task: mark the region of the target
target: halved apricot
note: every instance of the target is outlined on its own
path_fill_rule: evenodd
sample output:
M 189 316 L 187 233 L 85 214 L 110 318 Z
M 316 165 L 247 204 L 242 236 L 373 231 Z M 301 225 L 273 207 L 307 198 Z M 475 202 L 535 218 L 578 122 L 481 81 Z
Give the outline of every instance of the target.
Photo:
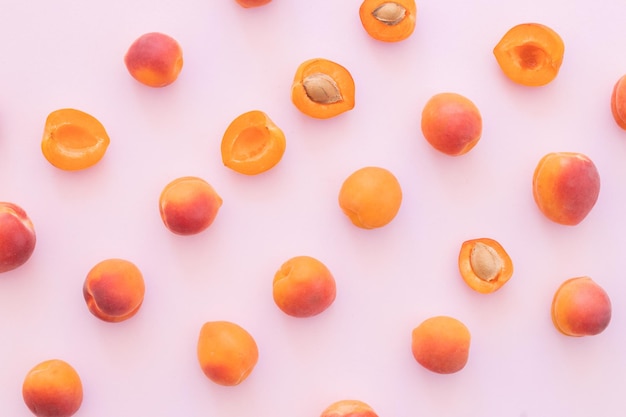
M 338 63 L 322 58 L 306 60 L 298 67 L 292 85 L 292 102 L 301 112 L 311 117 L 322 119 L 330 118 L 355 108 L 355 83 L 349 71 Z
M 545 25 L 537 23 L 523 23 L 515 26 L 508 31 L 504 35 L 494 48 L 493 52 L 498 63 L 505 75 L 514 82 L 527 86 L 542 86 L 552 81 L 557 75 L 563 62 L 564 50 L 564 42 L 557 32 Z
M 224 134 L 221 144 L 221 150 L 222 160 L 225 166 L 237 172 L 248 175 L 257 175 L 274 167 L 281 159 L 285 151 L 286 143 L 284 132 L 263 112 L 258 110 L 253 110 L 239 116 L 231 122 Z
M 458 264 L 461 276 L 468 286 L 478 292 L 484 294 L 491 293 L 501 288 L 511 277 L 513 273 L 513 264 L 511 259 L 500 243 L 495 240 L 488 238 L 479 238 L 463 242 L 459 255 Z
M 360 19 L 365 30 L 372 38 L 386 42 L 397 42 L 408 38 L 413 32 L 415 28 L 417 10 L 416 5 L 414 0 L 396 0 L 392 1 L 378 0 L 364 0 L 360 7 L 359 11 Z
M 626 130 L 626 75 L 623 76 L 616 82 L 612 91 L 611 100 L 611 111 L 614 119 L 619 127 Z
M 41 147 L 44 156 L 53 166 L 65 170 L 80 170 L 93 166 L 102 159 L 110 142 L 110 139 L 103 125 L 94 117 L 89 114 L 79 110 L 70 108 L 63 108 L 50 113 L 46 119 Z

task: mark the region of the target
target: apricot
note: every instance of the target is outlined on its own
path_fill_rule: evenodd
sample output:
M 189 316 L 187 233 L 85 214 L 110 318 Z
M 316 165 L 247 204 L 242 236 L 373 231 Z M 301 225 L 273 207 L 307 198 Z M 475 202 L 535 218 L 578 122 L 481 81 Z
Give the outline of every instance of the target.
M 387 169 L 374 166 L 368 166 L 355 171 L 344 180 L 339 193 L 339 205 L 344 214 L 348 217 L 355 226 L 365 229 L 381 228 L 391 222 L 397 214 L 400 208 L 402 200 L 402 189 L 396 177 Z
M 460 273 L 463 279 L 469 287 L 478 292 L 484 294 L 491 293 L 501 288 L 511 277 L 513 273 L 513 264 L 511 258 L 499 242 L 489 238 L 479 238 L 466 241 L 462 243 L 459 255 L 458 262 Z
M 471 336 L 469 331 L 463 323 L 453 317 L 445 316 L 436 316 L 427 319 L 414 329 L 412 333 L 412 352 L 416 361 L 425 368 L 433 372 L 441 374 L 449 374 L 457 372 L 464 368 L 468 360 Z
M 504 35 L 494 48 L 493 52 L 500 67 L 506 76 L 514 82 L 526 86 L 543 86 L 555 79 L 562 64 L 564 53 L 564 43 L 561 37 L 552 29 L 542 24 L 536 23 L 523 23 L 515 26 L 508 31 Z
M 292 92 L 291 96 L 293 104 L 303 113 L 314 118 L 325 119 L 333 117 L 353 109 L 355 105 L 355 83 L 349 71 L 338 63 L 322 58 L 306 60 L 297 69 L 292 85 Z
M 122 259 L 105 259 L 95 265 L 86 276 L 83 287 L 83 294 L 89 311 L 95 316 L 104 321 L 111 322 L 120 322 L 128 319 L 136 314 L 143 303 L 145 291 L 145 285 L 142 273 L 133 262 Z
M 151 32 L 143 35 L 136 39 L 130 46 L 125 55 L 124 60 L 127 70 L 134 79 L 147 86 L 154 87 L 163 87 L 171 84 L 178 78 L 183 66 L 183 60 L 182 49 L 178 42 L 170 36 L 159 32 Z
M 26 212 L 19 206 L 13 203 L 7 202 L 0 202 L 0 273 L 14 270 L 28 261 L 34 251 L 36 243 L 36 236 L 33 224 Z
M 377 0 L 364 0 L 359 9 L 359 14 L 362 25 L 368 34 L 374 39 L 386 42 L 397 42 L 406 39 L 413 33 L 416 23 L 417 8 L 414 0 L 397 0 L 393 1 Z
M 237 172 L 248 175 L 257 175 L 272 168 L 281 160 L 286 148 L 285 134 L 263 111 L 254 110 L 242 114 L 232 121 L 224 134 L 221 144 L 221 150 L 222 160 L 225 166 Z
M 591 160 L 583 154 L 571 152 L 560 152 L 546 154 L 538 163 L 533 176 L 533 196 L 538 207 L 545 216 L 554 222 L 565 225 L 577 225 L 588 215 L 596 203 L 599 195 L 600 187 L 600 178 L 597 168 Z
M 421 128 L 424 137 L 431 146 L 442 153 L 452 156 L 462 155 L 470 151 L 480 140 L 482 133 L 482 117 L 477 107 L 471 100 L 457 93 L 446 92 L 433 95 L 424 106 L 421 117 Z
M 249 332 L 237 324 L 227 321 L 211 321 L 205 323 L 201 329 L 197 345 L 197 357 L 203 373 L 212 381 L 219 385 L 230 386 L 238 385 L 246 379 L 253 370 L 257 363 L 259 354 L 256 342 Z
M 336 298 L 336 284 L 333 276 L 327 267 L 320 261 L 310 256 L 296 256 L 286 261 L 275 274 L 273 282 L 273 297 L 276 304 L 283 312 L 291 316 L 300 318 L 313 316 L 319 314 L 328 308 Z
M 557 330 L 565 335 L 576 337 L 596 335 L 604 331 L 610 323 L 612 307 L 609 297 L 603 288 L 589 277 L 584 276 L 568 279 L 557 289 L 552 302 L 551 313 L 553 323 Z
M 83 386 L 79 375 L 71 365 L 61 359 L 51 359 L 38 364 L 28 372 L 23 382 L 22 391 L 23 399 L 26 405 L 36 417 L 68 417 L 74 415 L 80 408 L 83 398 Z
M 167 229 L 178 235 L 192 235 L 202 232 L 212 224 L 222 204 L 222 200 L 212 186 L 203 179 L 192 176 L 178 178 L 167 184 L 164 188 L 160 196 L 159 202 L 160 216 Z
M 322 413 L 320 417 L 378 417 L 372 407 L 366 403 L 358 400 L 340 400 L 329 405 Z
M 612 91 L 611 100 L 611 111 L 614 119 L 617 124 L 621 128 L 626 130 L 626 75 L 620 78 L 616 83 Z
M 261 6 L 267 4 L 271 2 L 271 0 L 236 0 L 236 2 L 240 5 L 245 8 L 251 8 Z
M 63 108 L 50 113 L 46 119 L 41 147 L 44 157 L 54 166 L 63 170 L 81 170 L 93 166 L 103 158 L 110 143 L 110 139 L 103 125 L 93 116 L 80 110 L 69 108 Z

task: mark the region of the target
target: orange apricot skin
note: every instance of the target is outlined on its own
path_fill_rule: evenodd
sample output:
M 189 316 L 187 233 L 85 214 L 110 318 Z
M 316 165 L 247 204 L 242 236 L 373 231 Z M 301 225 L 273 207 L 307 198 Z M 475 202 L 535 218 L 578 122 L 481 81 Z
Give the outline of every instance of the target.
M 345 179 L 340 189 L 338 199 L 340 208 L 355 226 L 365 229 L 380 228 L 390 223 L 396 216 L 399 211 L 402 200 L 402 189 L 396 177 L 388 170 L 382 167 L 368 166 L 355 171 Z
M 83 295 L 89 310 L 96 317 L 107 322 L 121 322 L 134 316 L 138 311 L 143 303 L 145 291 L 145 285 L 142 273 L 133 262 L 122 259 L 113 258 L 104 260 L 95 265 L 88 273 L 83 285 Z
M 515 83 L 526 86 L 543 86 L 555 79 L 563 62 L 564 50 L 564 42 L 557 32 L 547 26 L 537 23 L 523 23 L 508 30 L 494 48 L 493 52 L 498 63 L 504 74 Z
M 262 6 L 267 4 L 271 2 L 271 0 L 236 0 L 236 2 L 240 5 L 245 8 L 250 8 Z
M 600 188 L 600 176 L 594 163 L 585 155 L 572 152 L 547 153 L 539 162 L 533 175 L 533 197 L 540 211 L 549 219 L 559 224 L 573 226 L 578 224 L 584 220 L 595 205 L 599 196 Z
M 414 329 L 412 333 L 412 352 L 416 361 L 425 368 L 433 372 L 441 374 L 448 374 L 455 373 L 463 369 L 468 361 L 471 337 L 469 331 L 465 325 L 457 319 L 447 316 L 436 316 L 427 319 Z
M 61 359 L 52 359 L 40 363 L 30 370 L 23 381 L 22 390 L 23 399 L 26 405 L 36 417 L 69 417 L 75 414 L 82 404 L 83 396 L 83 386 L 79 375 L 71 365 Z
M 262 111 L 254 110 L 244 113 L 233 120 L 224 133 L 221 145 L 221 152 L 223 164 L 227 167 L 239 173 L 247 175 L 256 175 L 269 170 L 279 163 L 283 156 L 286 148 L 286 140 L 283 131 Z
M 416 23 L 417 9 L 416 4 L 414 0 L 398 0 L 392 1 L 405 8 L 405 16 L 399 21 L 392 24 L 383 22 L 375 17 L 375 11 L 382 5 L 389 2 L 384 0 L 364 0 L 359 9 L 359 15 L 362 25 L 368 34 L 374 39 L 385 42 L 398 42 L 407 39 L 414 31 Z
M 353 109 L 355 105 L 355 84 L 351 74 L 346 68 L 335 62 L 322 58 L 316 58 L 305 61 L 299 65 L 293 80 L 291 94 L 292 101 L 296 108 L 306 115 L 314 118 L 323 119 L 331 118 Z M 329 104 L 325 104 L 313 101 L 307 94 L 304 84 L 306 78 L 316 74 L 325 74 L 334 80 L 341 94 L 341 100 Z
M 213 223 L 223 202 L 221 198 L 210 184 L 200 178 L 192 176 L 187 176 L 175 179 L 164 187 L 159 199 L 159 207 L 161 218 L 166 228 L 175 234 L 182 235 L 191 235 L 199 233 L 205 230 Z
M 604 331 L 610 323 L 612 312 L 611 302 L 605 290 L 589 277 L 577 277 L 566 280 L 556 291 L 552 302 L 551 313 L 553 323 L 556 329 L 561 333 L 568 336 L 577 337 L 597 335 Z
M 228 321 L 211 321 L 205 323 L 201 329 L 197 345 L 197 355 L 200 366 L 205 376 L 215 383 L 224 386 L 234 386 L 239 384 L 247 378 L 257 364 L 259 355 L 258 346 L 250 333 L 239 325 Z
M 34 251 L 36 244 L 36 235 L 32 221 L 24 210 L 19 206 L 13 203 L 7 202 L 0 202 L 0 273 L 14 270 L 28 261 Z
M 315 316 L 326 310 L 334 301 L 336 297 L 336 284 L 333 276 L 327 267 L 320 261 L 310 256 L 297 256 L 286 261 L 275 274 L 273 282 L 273 298 L 277 306 L 285 313 L 291 316 L 301 318 Z
M 496 240 L 489 238 L 470 239 L 462 243 L 458 260 L 458 264 L 461 276 L 468 286 L 479 293 L 484 294 L 492 293 L 498 290 L 509 281 L 513 274 L 513 264 L 512 260 L 502 245 Z M 475 272 L 471 263 L 471 254 L 477 243 L 485 244 L 495 250 L 502 262 L 502 266 L 496 277 L 492 280 L 488 281 L 480 278 Z
M 433 148 L 447 155 L 454 156 L 462 155 L 470 151 L 480 140 L 482 133 L 482 117 L 476 105 L 466 97 L 456 93 L 445 92 L 434 95 L 428 100 L 423 109 L 421 117 L 421 128 L 424 137 Z
M 93 116 L 80 110 L 69 108 L 64 108 L 53 111 L 49 114 L 45 122 L 43 138 L 41 144 L 41 149 L 44 156 L 52 165 L 62 170 L 73 171 L 89 168 L 97 163 L 103 158 L 110 143 L 110 139 L 103 125 Z
M 371 406 L 364 402 L 359 400 L 341 400 L 335 402 L 330 405 L 321 413 L 320 417 L 378 417 L 378 416 Z
M 177 41 L 170 36 L 159 32 L 151 32 L 143 35 L 138 38 L 131 44 L 124 57 L 124 61 L 127 69 L 131 76 L 140 83 L 150 87 L 164 87 L 171 84 L 178 78 L 183 66 L 183 60 L 182 49 Z
M 616 83 L 612 91 L 611 100 L 611 111 L 614 119 L 618 126 L 622 129 L 626 130 L 626 76 L 622 76 Z

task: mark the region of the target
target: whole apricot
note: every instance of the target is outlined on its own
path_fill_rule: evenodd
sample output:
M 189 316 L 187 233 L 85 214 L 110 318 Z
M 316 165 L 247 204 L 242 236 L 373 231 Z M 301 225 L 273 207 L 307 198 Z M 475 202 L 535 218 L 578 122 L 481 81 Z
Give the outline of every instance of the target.
M 590 158 L 580 153 L 568 152 L 559 152 L 546 154 L 539 162 L 534 172 L 532 185 L 534 199 L 541 212 L 548 218 L 557 223 L 565 225 L 577 225 L 587 216 L 595 205 L 599 196 L 600 188 L 600 178 L 597 168 Z
M 368 166 L 355 171 L 344 180 L 339 193 L 339 205 L 342 210 L 355 226 L 366 229 L 378 228 L 386 225 L 394 219 L 400 208 L 402 200 L 402 189 L 396 177 L 388 169 L 372 166 Z
M 26 212 L 19 206 L 13 203 L 7 202 L 0 202 L 0 273 L 10 271 L 24 264 L 31 256 L 34 251 L 36 243 L 36 236 L 33 224 Z
M 485 294 L 494 292 L 501 288 L 512 277 L 513 271 L 513 264 L 511 258 L 499 242 L 493 239 L 487 238 L 470 239 L 462 243 L 459 255 L 458 262 L 460 273 L 463 279 L 468 286 L 477 292 Z
M 482 134 L 482 117 L 477 107 L 471 100 L 457 93 L 446 92 L 434 95 L 428 100 L 423 109 L 421 119 L 421 128 L 424 137 L 431 146 L 442 153 L 452 156 L 462 155 L 470 151 L 478 142 Z
M 68 417 L 74 415 L 80 408 L 83 398 L 83 386 L 79 375 L 71 365 L 61 359 L 51 359 L 40 363 L 30 370 L 23 381 L 22 392 L 24 402 L 34 415 L 38 417 Z
M 178 77 L 182 69 L 183 61 L 182 49 L 178 42 L 170 36 L 159 32 L 151 32 L 143 35 L 136 39 L 130 46 L 125 55 L 124 60 L 127 70 L 134 79 L 147 86 L 154 87 L 164 87 L 174 82 Z
M 192 235 L 202 232 L 212 224 L 222 204 L 222 200 L 212 186 L 203 179 L 192 176 L 187 176 L 175 179 L 164 187 L 159 200 L 159 207 L 161 218 L 168 230 L 179 235 Z
M 205 323 L 201 329 L 197 345 L 197 357 L 203 373 L 211 380 L 219 385 L 230 386 L 238 385 L 246 379 L 257 364 L 259 354 L 257 344 L 249 332 L 237 324 L 227 321 L 211 321 Z
M 359 400 L 340 400 L 329 405 L 322 413 L 320 417 L 378 417 L 372 407 L 366 403 Z
M 143 303 L 145 291 L 145 285 L 142 273 L 133 262 L 122 259 L 105 259 L 95 265 L 86 276 L 83 287 L 83 294 L 89 311 L 95 316 L 104 321 L 111 322 L 118 322 L 126 320 L 135 315 Z
M 258 7 L 267 4 L 271 2 L 271 0 L 236 0 L 236 2 L 240 5 L 245 8 L 249 8 Z
M 416 361 L 425 368 L 433 372 L 441 374 L 448 374 L 457 372 L 464 368 L 468 360 L 471 336 L 469 331 L 463 323 L 453 317 L 445 316 L 436 316 L 427 319 L 414 329 L 412 333 L 412 352 Z
M 408 38 L 413 33 L 416 23 L 417 8 L 414 0 L 397 0 L 393 1 L 377 0 L 364 0 L 361 5 L 359 10 L 359 14 L 362 25 L 368 34 L 375 39 L 386 42 L 398 42 Z
M 611 100 L 611 111 L 614 119 L 619 127 L 626 130 L 626 75 L 620 78 L 616 83 L 612 91 Z
M 328 268 L 321 261 L 309 256 L 297 256 L 286 261 L 275 274 L 273 282 L 273 297 L 276 304 L 283 312 L 294 317 L 309 317 L 319 314 L 328 308 L 336 298 L 336 284 L 334 278 Z
M 612 311 L 611 302 L 608 295 L 604 289 L 589 277 L 584 276 L 565 280 L 557 290 L 552 301 L 551 315 L 554 326 L 564 335 L 576 337 L 596 335 L 604 331 L 610 323 Z

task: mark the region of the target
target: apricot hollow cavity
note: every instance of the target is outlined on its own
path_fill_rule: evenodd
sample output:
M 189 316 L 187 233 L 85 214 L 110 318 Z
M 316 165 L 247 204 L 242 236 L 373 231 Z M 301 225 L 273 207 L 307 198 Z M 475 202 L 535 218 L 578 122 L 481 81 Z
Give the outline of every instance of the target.
M 368 34 L 374 39 L 386 42 L 397 42 L 408 38 L 414 31 L 416 23 L 417 8 L 414 0 L 396 0 L 392 1 L 378 0 L 364 0 L 359 9 L 359 14 L 362 25 Z
M 600 178 L 597 168 L 590 158 L 582 154 L 573 152 L 559 152 L 546 154 L 539 162 L 534 172 L 532 185 L 534 199 L 539 209 L 548 219 L 563 225 L 577 225 L 585 219 L 595 205 L 599 196 L 600 188 Z
M 60 359 L 51 359 L 38 364 L 27 373 L 22 385 L 22 394 L 24 402 L 33 414 L 38 417 L 69 417 L 73 415 L 80 409 L 83 399 L 83 388 L 80 376 L 70 364 Z
M 456 93 L 445 92 L 434 95 L 428 100 L 423 109 L 421 117 L 421 128 L 424 137 L 431 146 L 442 153 L 452 156 L 462 155 L 470 151 L 480 140 L 482 133 L 482 117 L 476 105 L 466 97 Z
M 134 316 L 138 311 L 143 303 L 145 291 L 145 285 L 142 273 L 136 265 L 127 260 L 114 258 L 101 261 L 89 271 L 83 285 L 83 295 L 90 312 L 99 319 L 109 322 L 121 322 Z
M 370 405 L 360 400 L 340 400 L 331 404 L 321 413 L 320 417 L 379 417 Z
M 414 329 L 412 333 L 412 352 L 416 361 L 425 368 L 433 372 L 441 374 L 449 374 L 457 372 L 464 368 L 468 360 L 471 336 L 469 331 L 463 323 L 453 317 L 445 316 L 436 316 L 427 319 Z
M 36 243 L 36 236 L 33 224 L 30 218 L 24 210 L 19 206 L 13 203 L 7 202 L 0 202 L 0 273 L 14 270 L 28 261 L 34 251 Z
M 555 293 L 552 303 L 551 314 L 553 323 L 557 330 L 565 335 L 576 337 L 596 335 L 604 331 L 610 323 L 612 312 L 611 302 L 608 295 L 604 289 L 589 277 L 584 276 L 569 279 L 562 283 Z
M 208 228 L 214 221 L 222 204 L 222 200 L 212 186 L 203 179 L 192 176 L 188 176 L 175 179 L 164 187 L 159 200 L 159 207 L 161 219 L 168 230 L 179 235 L 191 235 L 199 233 Z
M 615 84 L 611 96 L 611 109 L 612 115 L 615 121 L 620 128 L 626 130 L 626 75 L 620 78 Z
M 238 385 L 247 378 L 257 364 L 259 355 L 257 344 L 251 334 L 240 325 L 227 321 L 211 321 L 205 323 L 201 328 L 197 345 L 197 355 L 200 366 L 204 374 L 212 381 L 219 385 L 230 386 Z
M 297 69 L 292 85 L 291 97 L 294 104 L 301 112 L 311 117 L 322 119 L 330 118 L 353 109 L 355 104 L 355 86 L 354 81 L 349 71 L 338 63 L 322 58 L 306 60 Z
M 170 36 L 159 32 L 151 32 L 143 35 L 136 39 L 130 46 L 125 55 L 124 60 L 127 70 L 133 78 L 142 84 L 152 87 L 164 87 L 172 83 L 178 78 L 183 66 L 183 60 L 182 49 L 177 41 Z
M 467 285 L 474 290 L 484 294 L 491 293 L 501 288 L 511 277 L 513 273 L 513 264 L 511 258 L 499 242 L 489 238 L 479 238 L 466 241 L 462 243 L 458 260 L 458 264 L 461 276 Z
M 283 156 L 286 146 L 286 140 L 283 131 L 262 111 L 255 110 L 244 113 L 233 120 L 224 133 L 221 145 L 222 160 L 225 166 L 237 172 L 248 175 L 256 175 L 269 170 L 279 163 Z
M 515 26 L 508 31 L 495 46 L 493 52 L 498 63 L 504 74 L 514 82 L 526 86 L 543 86 L 556 78 L 562 64 L 564 53 L 564 42 L 557 32 L 547 26 L 537 23 L 523 23 Z
M 54 166 L 60 169 L 69 171 L 80 170 L 93 166 L 103 158 L 110 143 L 110 139 L 103 125 L 94 117 L 80 110 L 69 108 L 64 108 L 53 111 L 49 114 L 45 122 L 44 131 L 41 147 L 44 157 Z
M 332 304 L 336 297 L 336 284 L 333 276 L 328 268 L 321 261 L 309 256 L 297 256 L 286 261 L 275 274 L 273 282 L 273 298 L 277 306 L 285 313 L 291 316 L 301 318 L 314 316 L 324 311 Z

